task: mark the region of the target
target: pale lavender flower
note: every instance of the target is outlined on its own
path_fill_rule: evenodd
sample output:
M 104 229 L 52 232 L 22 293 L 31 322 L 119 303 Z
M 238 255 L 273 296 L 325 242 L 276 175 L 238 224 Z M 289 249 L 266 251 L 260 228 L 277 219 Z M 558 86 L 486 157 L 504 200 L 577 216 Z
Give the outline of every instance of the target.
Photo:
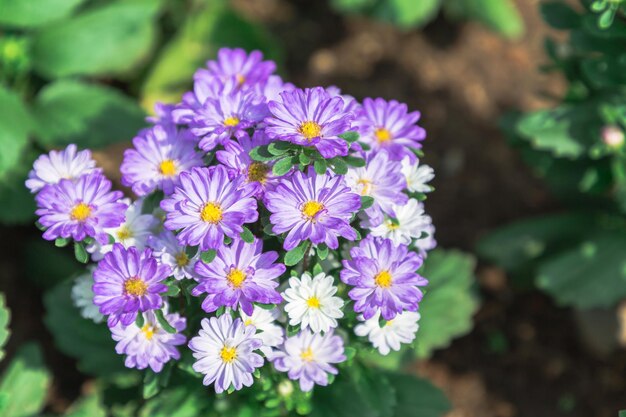
M 275 352 L 273 359 L 274 366 L 279 371 L 287 373 L 290 379 L 299 381 L 301 390 L 306 392 L 312 390 L 315 384 L 322 386 L 328 385 L 328 374 L 336 375 L 339 371 L 332 365 L 346 361 L 343 340 L 338 336 L 334 335 L 332 331 L 325 334 L 315 334 L 305 330 L 292 337 L 287 338 L 280 351 Z
M 276 69 L 276 64 L 272 61 L 264 61 L 262 52 L 255 50 L 247 54 L 246 51 L 240 48 L 222 48 L 218 51 L 217 60 L 212 60 L 207 62 L 207 68 L 198 70 L 194 76 L 195 79 L 205 78 L 206 79 L 214 79 L 225 83 L 229 79 L 234 78 L 239 86 L 252 86 L 267 81 L 269 77 Z
M 262 356 L 254 351 L 262 347 L 262 340 L 254 335 L 256 330 L 254 326 L 247 326 L 238 318 L 234 320 L 227 312 L 219 317 L 203 318 L 199 335 L 191 339 L 189 346 L 196 361 L 193 365 L 193 369 L 197 372 L 204 374 L 203 384 L 207 386 L 214 383 L 216 393 L 224 392 L 232 387 L 236 390 L 240 390 L 243 386 L 250 387 L 253 383 L 253 374 L 257 368 L 261 367 L 264 361 Z
M 47 185 L 56 184 L 63 179 L 74 180 L 84 175 L 100 169 L 96 169 L 96 162 L 92 159 L 90 150 L 85 150 L 78 152 L 76 144 L 71 144 L 61 151 L 52 151 L 48 154 L 39 156 L 33 165 L 33 170 L 29 171 L 26 187 L 33 193 L 37 192 Z
M 194 267 L 200 258 L 200 253 L 198 252 L 193 256 L 189 256 L 185 246 L 181 246 L 174 233 L 168 230 L 163 230 L 157 235 L 151 235 L 148 240 L 148 244 L 154 251 L 154 255 L 161 263 L 169 266 L 172 270 L 172 274 L 175 279 L 180 280 L 187 278 L 191 279 L 195 277 Z

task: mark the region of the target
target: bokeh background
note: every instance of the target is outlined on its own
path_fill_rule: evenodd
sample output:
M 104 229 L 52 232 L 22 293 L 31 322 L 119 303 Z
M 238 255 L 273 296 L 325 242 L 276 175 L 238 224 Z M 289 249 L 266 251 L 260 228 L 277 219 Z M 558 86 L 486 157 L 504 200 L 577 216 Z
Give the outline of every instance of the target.
M 372 13 L 375 1 L 282 0 L 106 1 L 59 0 L 53 12 L 44 9 L 16 22 L 21 6 L 0 0 L 0 163 L 0 237 L 0 292 L 5 293 L 12 315 L 12 334 L 6 349 L 9 356 L 26 340 L 39 340 L 55 380 L 47 398 L 49 410 L 61 411 L 77 397 L 87 378 L 75 368 L 75 360 L 56 350 L 50 333 L 44 322 L 43 293 L 77 268 L 69 253 L 43 242 L 34 226 L 33 205 L 21 182 L 37 153 L 81 139 L 81 146 L 96 148 L 95 156 L 109 177 L 119 180 L 120 156 L 156 101 L 176 101 L 190 85 L 191 74 L 222 46 L 259 48 L 278 62 L 282 77 L 300 86 L 335 85 L 356 98 L 380 97 L 397 99 L 422 112 L 422 124 L 428 132 L 425 162 L 436 169 L 435 189 L 426 204 L 436 226 L 439 246 L 473 253 L 481 237 L 514 220 L 562 210 L 561 204 L 508 143 L 501 126 L 502 117 L 514 111 L 528 111 L 553 106 L 566 91 L 567 83 L 560 74 L 538 71 L 549 60 L 544 51 L 544 38 L 564 39 L 563 33 L 551 29 L 542 21 L 538 0 L 514 0 L 491 21 L 438 10 L 408 14 Z M 430 379 L 447 393 L 453 405 L 448 417 L 609 417 L 626 407 L 626 353 L 619 345 L 619 308 L 581 312 L 561 306 L 526 282 L 510 278 L 503 269 L 478 258 L 473 287 L 481 301 L 473 317 L 473 328 L 428 359 L 410 364 L 411 370 Z M 432 0 L 404 0 L 405 12 L 423 8 Z M 6 120 L 21 120 L 21 129 L 9 131 Z M 453 312 L 455 303 L 445 307 Z

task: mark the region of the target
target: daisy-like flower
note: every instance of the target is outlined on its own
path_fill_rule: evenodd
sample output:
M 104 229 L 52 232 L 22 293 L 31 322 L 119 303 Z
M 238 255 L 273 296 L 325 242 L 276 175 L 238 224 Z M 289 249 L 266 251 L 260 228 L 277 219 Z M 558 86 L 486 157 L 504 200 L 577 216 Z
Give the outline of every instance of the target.
M 327 332 L 338 325 L 337 319 L 343 317 L 342 309 L 344 302 L 340 297 L 336 297 L 337 287 L 333 286 L 334 278 L 321 273 L 313 277 L 306 271 L 299 280 L 293 276 L 289 280 L 289 286 L 282 294 L 286 302 L 285 311 L 290 319 L 289 324 L 293 326 L 300 324 L 302 329 L 310 328 L 314 333 Z
M 94 268 L 89 268 L 89 271 L 77 277 L 74 282 L 71 292 L 71 297 L 74 304 L 80 311 L 82 317 L 86 319 L 91 320 L 96 323 L 100 323 L 104 320 L 104 316 L 99 312 L 99 308 L 94 303 L 94 293 L 92 287 L 94 282 L 93 279 L 93 272 Z
M 139 199 L 132 203 L 128 198 L 120 200 L 124 203 L 128 205 L 125 215 L 125 220 L 122 224 L 115 228 L 108 228 L 103 231 L 114 238 L 114 243 L 120 243 L 126 248 L 133 246 L 140 250 L 145 248 L 148 238 L 152 235 L 153 231 L 159 224 L 159 220 L 151 214 L 142 214 L 143 199 Z M 113 243 L 102 244 L 98 242 L 95 242 L 87 247 L 87 251 L 91 253 L 93 261 L 98 261 L 107 253 L 112 249 Z
M 354 308 L 356 312 L 361 313 L 366 320 L 372 318 L 377 312 L 381 312 L 384 320 L 391 320 L 404 311 L 417 311 L 418 305 L 424 295 L 419 287 L 427 285 L 428 281 L 416 272 L 421 266 L 424 260 L 417 254 L 410 251 L 405 245 L 395 246 L 391 240 L 374 238 L 370 235 L 361 241 L 360 245 L 351 249 L 350 254 L 352 259 L 343 261 L 344 268 L 341 272 L 341 280 L 346 284 L 355 287 L 349 291 L 349 297 L 355 301 Z
M 237 84 L 244 87 L 251 86 L 267 81 L 269 76 L 276 70 L 276 64 L 272 61 L 264 61 L 262 52 L 255 50 L 247 54 L 246 51 L 240 48 L 221 48 L 218 52 L 217 60 L 212 60 L 207 62 L 207 68 L 198 70 L 193 78 L 199 78 L 214 79 L 224 82 L 229 79 L 234 78 Z
M 140 251 L 133 247 L 126 249 L 120 244 L 115 244 L 111 252 L 107 253 L 99 263 L 94 273 L 94 303 L 99 306 L 100 314 L 109 315 L 108 322 L 109 327 L 113 327 L 119 322 L 126 326 L 135 321 L 138 313 L 160 308 L 164 304 L 160 293 L 167 292 L 167 286 L 161 282 L 170 275 L 171 269 L 166 265 L 158 264 L 150 249 Z
M 289 379 L 298 380 L 302 391 L 311 391 L 315 384 L 322 386 L 328 385 L 328 374 L 336 375 L 339 371 L 332 365 L 346 361 L 343 340 L 331 332 L 324 334 L 315 334 L 306 330 L 300 332 L 295 336 L 287 338 L 280 351 L 276 353 L 273 362 L 276 369 L 282 372 L 287 372 Z
M 195 151 L 195 144 L 186 135 L 184 130 L 179 131 L 174 127 L 167 128 L 157 125 L 145 132 L 143 136 L 139 136 L 133 139 L 134 149 L 125 150 L 124 159 L 120 168 L 123 184 L 132 187 L 134 193 L 140 196 L 144 196 L 158 189 L 163 190 L 166 195 L 172 193 L 175 186 L 179 184 L 179 175 L 183 172 L 197 166 L 203 165 L 202 156 Z
M 427 233 L 429 228 L 432 224 L 432 220 L 429 216 L 425 214 L 423 204 L 415 199 L 409 199 L 407 203 L 403 205 L 399 205 L 393 204 L 390 210 L 389 217 L 377 226 L 367 222 L 362 225 L 369 227 L 372 236 L 381 237 L 390 239 L 396 244 L 410 245 L 413 239 L 419 239 L 425 231 Z
M 279 284 L 277 279 L 286 269 L 284 265 L 274 263 L 278 258 L 278 253 L 273 251 L 262 253 L 262 240 L 255 239 L 253 243 L 247 243 L 238 238 L 233 240 L 232 245 L 219 247 L 215 258 L 209 265 L 201 261 L 195 265 L 196 279 L 200 282 L 192 291 L 192 295 L 198 296 L 204 293 L 208 294 L 201 306 L 207 312 L 216 311 L 219 307 L 224 306 L 235 309 L 239 306 L 248 315 L 253 314 L 253 302 L 264 304 L 277 304 L 283 301 L 276 288 Z
M 380 320 L 380 313 L 378 312 L 372 317 L 366 321 L 362 316 L 357 317 L 361 323 L 354 327 L 354 331 L 357 336 L 366 337 L 379 352 L 382 355 L 388 355 L 391 350 L 399 351 L 402 343 L 407 344 L 411 343 L 415 338 L 416 333 L 419 328 L 418 322 L 420 318 L 420 314 L 416 312 L 405 311 L 399 314 L 392 320 L 387 321 L 381 325 Z
M 42 155 L 33 163 L 33 170 L 29 171 L 26 187 L 33 193 L 37 192 L 47 185 L 52 184 L 56 184 L 63 179 L 74 180 L 86 174 L 100 170 L 96 168 L 96 162 L 92 159 L 90 150 L 85 150 L 78 152 L 76 144 L 70 144 L 62 151 L 52 151 L 46 155 Z
M 433 168 L 427 165 L 419 165 L 419 160 L 411 161 L 411 158 L 406 157 L 401 161 L 402 173 L 406 178 L 407 189 L 411 192 L 427 193 L 433 189 L 427 183 L 431 181 L 435 176 Z
M 284 329 L 275 322 L 280 316 L 280 310 L 276 308 L 269 310 L 256 306 L 255 305 L 252 315 L 246 314 L 243 310 L 239 309 L 239 314 L 241 318 L 246 326 L 254 326 L 256 329 L 256 336 L 262 340 L 263 345 L 260 349 L 269 360 L 273 354 L 273 349 L 282 344 L 284 340 Z
M 275 182 L 276 177 L 272 174 L 272 166 L 264 162 L 251 160 L 249 153 L 253 148 L 270 143 L 270 139 L 266 137 L 262 131 L 256 131 L 251 139 L 248 135 L 241 136 L 237 141 L 228 141 L 225 145 L 225 150 L 220 150 L 216 152 L 216 157 L 228 170 L 231 177 L 243 176 L 248 184 L 252 184 L 255 188 L 255 196 L 261 196 L 268 185 Z
M 270 138 L 286 141 L 305 146 L 314 146 L 324 158 L 332 158 L 336 156 L 344 156 L 348 154 L 349 144 L 338 136 L 350 130 L 354 115 L 345 109 L 343 97 L 332 97 L 321 87 L 311 89 L 287 91 L 281 93 L 281 101 L 269 101 L 268 106 L 272 115 L 264 120 L 267 125 L 265 132 Z
M 119 201 L 122 196 L 121 191 L 111 191 L 111 182 L 99 172 L 94 172 L 82 176 L 76 181 L 63 179 L 57 184 L 44 187 L 36 196 L 38 208 L 36 214 L 40 217 L 39 222 L 47 228 L 43 235 L 45 240 L 54 240 L 58 238 L 72 238 L 77 241 L 81 241 L 87 237 L 92 237 L 102 243 L 109 242 L 105 229 L 119 226 L 124 220 L 124 213 L 127 205 Z
M 187 253 L 185 247 L 180 245 L 174 233 L 168 230 L 164 230 L 157 235 L 150 236 L 148 240 L 148 244 L 154 251 L 154 255 L 161 263 L 169 266 L 172 270 L 172 274 L 176 280 L 181 280 L 187 278 L 191 279 L 195 277 L 194 269 L 195 265 L 200 258 L 200 252 L 191 257 Z
M 129 368 L 145 369 L 149 367 L 156 373 L 161 372 L 165 364 L 172 359 L 180 360 L 180 353 L 177 347 L 186 343 L 186 337 L 182 332 L 186 327 L 186 319 L 177 313 L 165 314 L 164 317 L 171 326 L 176 329 L 176 333 L 169 333 L 161 327 L 153 311 L 144 312 L 144 325 L 140 328 L 134 322 L 126 326 L 120 323 L 111 328 L 112 338 L 117 342 L 116 353 L 126 355 L 125 366 Z
M 386 101 L 381 98 L 374 99 L 366 98 L 363 102 L 362 110 L 355 123 L 359 128 L 361 135 L 360 139 L 371 147 L 373 151 L 384 149 L 388 151 L 392 160 L 399 161 L 406 156 L 413 160 L 417 159 L 411 150 L 421 148 L 421 142 L 427 137 L 424 129 L 416 124 L 420 117 L 420 112 L 408 112 L 406 104 L 400 103 L 394 100 Z
M 216 249 L 223 245 L 224 235 L 237 239 L 243 230 L 242 224 L 254 222 L 258 219 L 257 202 L 252 196 L 254 192 L 254 187 L 245 183 L 245 179 L 241 177 L 230 180 L 226 169 L 223 165 L 210 168 L 194 168 L 189 172 L 185 172 L 180 175 L 180 185 L 169 198 L 161 201 L 161 208 L 168 214 L 164 225 L 168 229 L 174 231 L 182 229 L 177 236 L 180 245 L 199 246 L 201 250 Z
M 309 239 L 314 244 L 324 243 L 330 248 L 335 250 L 338 246 L 338 235 L 350 240 L 355 240 L 357 236 L 356 232 L 349 224 L 353 213 L 359 210 L 361 203 L 359 195 L 351 192 L 345 184 L 343 177 L 329 174 L 317 175 L 311 167 L 306 174 L 296 170 L 290 177 L 282 179 L 274 189 L 266 191 L 264 201 L 266 206 L 271 213 L 270 221 L 273 226 L 273 231 L 278 234 L 288 232 L 284 244 L 285 250 L 290 250 L 296 247 L 301 241 Z
M 355 168 L 349 169 L 345 177 L 346 183 L 354 192 L 364 196 L 368 196 L 374 198 L 374 204 L 365 211 L 371 224 L 380 224 L 383 220 L 383 212 L 389 214 L 394 204 L 402 205 L 406 203 L 408 198 L 403 192 L 406 187 L 406 182 L 400 170 L 398 162 L 390 161 L 387 152 L 382 151 L 367 156 L 367 163 L 365 167 Z
M 196 361 L 193 365 L 193 369 L 197 372 L 204 374 L 203 384 L 207 386 L 215 382 L 215 393 L 220 393 L 227 390 L 231 387 L 239 391 L 243 386 L 250 387 L 253 383 L 253 374 L 255 370 L 263 365 L 263 357 L 254 351 L 260 348 L 263 343 L 261 339 L 255 335 L 255 326 L 245 326 L 240 318 L 233 320 L 230 314 L 224 314 L 218 318 L 214 317 L 202 319 L 199 335 L 191 339 L 189 346 Z
M 255 84 L 254 89 L 258 95 L 265 97 L 267 101 L 273 100 L 278 101 L 280 100 L 280 93 L 287 91 L 292 91 L 296 89 L 296 88 L 293 84 L 284 82 L 280 76 L 275 75 L 271 75 L 265 83 Z

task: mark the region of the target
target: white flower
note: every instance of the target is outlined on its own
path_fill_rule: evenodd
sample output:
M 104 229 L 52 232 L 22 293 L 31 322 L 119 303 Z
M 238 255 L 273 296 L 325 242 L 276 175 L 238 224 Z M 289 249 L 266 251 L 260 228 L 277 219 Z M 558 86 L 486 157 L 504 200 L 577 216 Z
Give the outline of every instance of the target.
M 432 180 L 435 176 L 433 168 L 427 165 L 420 165 L 418 160 L 413 164 L 407 156 L 401 162 L 402 168 L 402 172 L 406 178 L 407 188 L 410 192 L 418 192 L 423 193 L 430 192 L 431 188 L 427 183 Z
M 343 313 L 341 309 L 344 303 L 341 298 L 332 296 L 337 292 L 337 287 L 333 286 L 334 281 L 333 277 L 321 273 L 312 278 L 310 274 L 305 272 L 300 279 L 293 277 L 289 279 L 289 287 L 282 295 L 286 302 L 285 311 L 288 315 L 290 319 L 289 324 L 293 326 L 301 324 L 302 329 L 310 328 L 314 333 L 327 332 L 332 328 L 337 327 L 337 319 L 343 317 Z
M 184 246 L 180 245 L 174 233 L 168 230 L 163 230 L 159 235 L 150 235 L 146 244 L 155 250 L 154 255 L 159 259 L 161 263 L 172 267 L 172 274 L 176 280 L 180 280 L 186 278 L 192 279 L 195 277 L 194 268 L 196 263 L 200 258 L 200 250 L 192 257 L 188 256 Z
M 424 258 L 426 258 L 428 251 L 434 249 L 437 245 L 434 235 L 435 229 L 434 225 L 430 224 L 425 227 L 425 231 L 429 235 L 423 238 L 422 238 L 415 241 L 414 245 L 420 255 Z
M 90 271 L 77 277 L 71 291 L 71 297 L 74 304 L 80 311 L 82 317 L 93 321 L 96 323 L 100 323 L 104 320 L 104 316 L 99 311 L 99 307 L 95 305 L 93 301 L 94 293 L 92 287 L 94 282 L 93 281 L 92 273 L 94 268 L 90 268 Z
M 420 314 L 416 312 L 405 311 L 381 326 L 380 321 L 380 312 L 377 312 L 374 316 L 367 320 L 363 320 L 363 316 L 359 316 L 358 319 L 363 322 L 354 328 L 355 335 L 363 337 L 367 336 L 372 345 L 377 349 L 381 355 L 385 355 L 389 354 L 390 350 L 399 351 L 402 343 L 407 344 L 412 342 L 419 327 L 418 322 L 420 318 Z
M 130 199 L 122 199 L 124 203 L 128 204 L 128 208 L 125 214 L 127 220 L 118 227 L 105 229 L 103 230 L 113 237 L 116 243 L 120 243 L 126 248 L 133 246 L 142 251 L 146 246 L 148 237 L 153 233 L 153 229 L 159 225 L 159 220 L 151 214 L 142 214 L 143 199 L 139 199 L 131 204 Z M 96 242 L 86 248 L 92 255 L 93 261 L 98 261 L 102 259 L 104 255 L 112 250 L 112 244 L 102 245 Z
M 49 184 L 56 184 L 63 179 L 70 179 L 74 180 L 84 175 L 100 169 L 96 168 L 96 162 L 92 159 L 90 150 L 77 151 L 77 146 L 74 144 L 70 144 L 62 151 L 52 151 L 46 155 L 42 155 L 33 163 L 33 170 L 30 171 L 26 185 L 34 194 Z
M 280 317 L 280 310 L 276 308 L 271 310 L 267 310 L 255 305 L 252 315 L 248 316 L 242 309 L 239 309 L 240 316 L 246 326 L 253 325 L 257 331 L 256 336 L 262 340 L 263 345 L 260 349 L 268 359 L 271 357 L 273 352 L 273 348 L 277 347 L 283 343 L 284 337 L 284 329 L 274 322 Z
M 423 232 L 428 233 L 429 226 L 432 224 L 432 219 L 424 213 L 423 205 L 415 199 L 410 199 L 405 206 L 393 205 L 392 209 L 395 220 L 387 219 L 377 226 L 371 228 L 371 235 L 378 237 L 382 237 L 390 239 L 397 245 L 402 244 L 409 245 L 413 239 L 419 239 Z

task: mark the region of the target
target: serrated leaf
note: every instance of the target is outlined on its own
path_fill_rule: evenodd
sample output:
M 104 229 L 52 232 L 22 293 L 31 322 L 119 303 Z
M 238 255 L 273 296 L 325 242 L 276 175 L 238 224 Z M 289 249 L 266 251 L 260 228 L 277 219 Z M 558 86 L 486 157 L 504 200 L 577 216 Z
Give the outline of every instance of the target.
M 38 125 L 39 141 L 42 145 L 49 147 L 57 147 L 64 146 L 70 143 L 77 143 L 81 147 L 97 148 L 121 141 L 128 141 L 134 137 L 139 129 L 145 125 L 144 113 L 132 99 L 109 87 L 76 81 L 62 80 L 47 85 L 38 95 L 34 106 L 33 113 Z
M 86 0 L 29 0 L 25 1 L 19 0 L 0 0 L 0 24 L 4 26 L 10 27 L 29 28 L 36 27 L 52 22 L 68 15 Z
M 419 312 L 421 316 L 419 329 L 416 336 L 416 355 L 421 358 L 429 357 L 435 349 L 446 347 L 453 339 L 470 331 L 473 325 L 472 317 L 478 306 L 478 300 L 471 288 L 475 281 L 474 274 L 475 261 L 470 255 L 454 250 L 446 251 L 438 249 L 430 252 L 421 271 L 421 275 L 428 279 L 427 293 L 420 304 Z
M 43 321 L 53 337 L 56 347 L 65 354 L 78 360 L 78 369 L 90 375 L 101 376 L 112 376 L 129 371 L 124 366 L 123 357 L 115 352 L 115 343 L 112 339 L 110 332 L 105 323 L 98 325 L 89 320 L 82 318 L 79 311 L 74 305 L 70 296 L 72 282 L 66 282 L 45 293 L 44 302 L 46 313 Z
M 10 334 L 9 326 L 10 316 L 10 311 L 7 306 L 4 294 L 0 292 L 0 360 L 4 359 L 4 352 L 3 348 L 9 338 Z
M 0 149 L 3 149 L 0 153 L 0 181 L 10 171 L 17 167 L 22 158 L 22 155 L 28 143 L 28 136 L 32 129 L 33 123 L 25 105 L 17 94 L 0 86 Z
M 41 411 L 45 403 L 48 388 L 51 382 L 50 375 L 44 364 L 41 351 L 37 344 L 26 344 L 20 348 L 3 375 L 0 384 L 0 395 L 6 399 L 0 406 L 0 417 L 29 417 Z
M 394 417 L 441 417 L 447 413 L 451 408 L 450 403 L 442 391 L 425 380 L 411 375 L 394 373 L 385 374 L 396 392 L 396 406 L 392 415 Z
M 136 0 L 132 1 L 117 1 L 90 9 L 72 18 L 49 25 L 36 33 L 33 39 L 32 50 L 32 59 L 35 70 L 46 77 L 54 78 L 78 75 L 107 75 L 120 74 L 130 71 L 148 58 L 155 40 L 156 30 L 156 17 L 160 7 L 161 0 Z
M 292 266 L 297 264 L 304 256 L 306 250 L 309 246 L 309 241 L 302 241 L 298 246 L 291 250 L 286 253 L 284 258 L 284 262 L 286 266 Z

